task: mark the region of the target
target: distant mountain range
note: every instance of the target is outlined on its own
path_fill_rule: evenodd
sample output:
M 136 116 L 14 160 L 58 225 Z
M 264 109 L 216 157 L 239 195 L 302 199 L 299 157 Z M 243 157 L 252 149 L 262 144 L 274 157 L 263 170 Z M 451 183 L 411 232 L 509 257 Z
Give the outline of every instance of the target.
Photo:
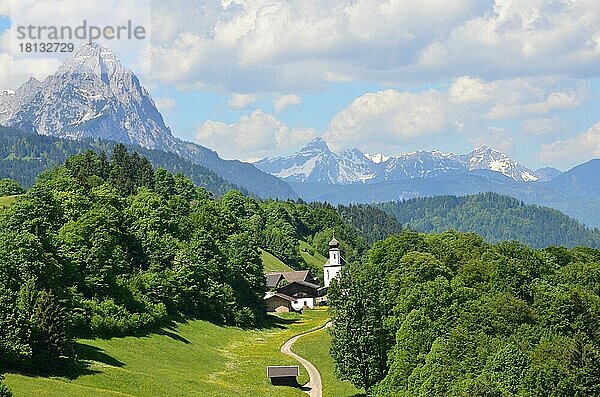
M 421 151 L 395 156 L 380 154 L 364 154 L 358 149 L 346 150 L 338 154 L 331 151 L 323 138 L 316 138 L 297 153 L 289 156 L 261 160 L 255 163 L 258 168 L 284 180 L 306 201 L 326 201 L 335 204 L 382 202 L 445 195 L 460 196 L 488 192 L 493 192 L 514 197 L 526 203 L 555 208 L 577 219 L 590 227 L 600 227 L 600 160 L 593 160 L 565 172 L 549 167 L 533 170 L 512 160 L 509 156 L 491 148 L 482 146 L 466 154 L 443 153 L 438 151 Z
M 284 182 L 259 170 L 250 164 L 237 161 L 223 160 L 213 151 L 197 144 L 182 141 L 174 137 L 164 121 L 151 96 L 133 72 L 123 66 L 112 51 L 95 43 L 86 43 L 52 75 L 40 82 L 33 77 L 14 91 L 7 90 L 0 93 L 0 124 L 26 132 L 72 139 L 100 139 L 138 145 L 148 149 L 155 149 L 174 153 L 197 164 L 204 165 L 231 183 L 263 197 L 298 198 L 297 194 Z
M 421 151 L 393 156 L 381 154 L 365 154 L 356 148 L 342 151 L 338 154 L 332 152 L 323 138 L 317 137 L 298 152 L 289 156 L 263 159 L 255 163 L 258 168 L 288 182 L 300 182 L 333 184 L 372 183 L 398 181 L 420 178 L 431 178 L 446 175 L 467 174 L 472 171 L 483 170 L 495 171 L 515 181 L 528 182 L 549 180 L 560 174 L 559 170 L 549 167 L 534 171 L 516 162 L 506 155 L 489 147 L 481 146 L 466 154 L 443 153 L 438 151 Z

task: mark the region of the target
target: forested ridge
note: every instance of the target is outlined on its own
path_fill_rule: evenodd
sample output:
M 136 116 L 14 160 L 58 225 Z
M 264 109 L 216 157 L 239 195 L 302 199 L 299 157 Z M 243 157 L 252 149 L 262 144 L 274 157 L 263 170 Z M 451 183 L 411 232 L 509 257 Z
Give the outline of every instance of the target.
M 569 247 L 581 246 L 600 247 L 600 232 L 596 229 L 589 229 L 576 220 L 554 209 L 526 204 L 519 200 L 494 193 L 484 193 L 470 196 L 439 196 L 427 198 L 417 198 L 403 201 L 389 202 L 375 205 L 396 217 L 399 222 L 419 232 L 443 232 L 449 230 L 477 233 L 489 242 L 497 242 L 509 240 L 516 240 L 531 247 L 540 248 L 552 245 L 563 245 Z
M 375 244 L 363 262 L 347 266 L 340 277 L 334 280 L 329 290 L 333 342 L 331 351 L 339 376 L 367 389 L 369 396 L 566 396 L 600 396 L 600 251 L 585 247 L 572 249 L 553 247 L 535 250 L 515 242 L 488 244 L 478 235 L 453 232 L 429 235 L 406 231 Z
M 266 288 L 259 248 L 266 250 L 296 269 L 307 267 L 299 254 L 299 240 L 307 241 L 313 250 L 327 255 L 327 243 L 334 233 L 341 240 L 348 262 L 358 261 L 369 247 L 358 228 L 342 219 L 336 209 L 328 205 L 257 199 L 232 190 L 217 198 L 181 173 L 173 174 L 162 168 L 154 169 L 148 159 L 118 143 L 108 157 L 102 152 L 87 151 L 67 158 L 64 165 L 43 172 L 34 184 L 13 204 L 0 212 L 0 371 L 50 372 L 76 362 L 74 338 L 137 335 L 153 331 L 177 318 L 202 318 L 216 323 L 252 327 L 261 326 L 265 318 L 263 298 Z M 7 179 L 0 181 L 3 194 L 24 193 L 17 182 Z
M 72 140 L 42 135 L 25 133 L 13 128 L 0 126 L 0 178 L 10 178 L 15 180 L 25 187 L 31 186 L 42 171 L 64 163 L 69 156 L 82 153 L 88 150 L 110 153 L 118 143 L 110 141 L 86 139 L 80 140 Z M 215 194 L 222 195 L 232 188 L 247 194 L 245 190 L 231 184 L 207 168 L 180 157 L 175 154 L 157 150 L 151 150 L 130 143 L 127 148 L 136 152 L 148 159 L 154 167 L 162 167 L 173 173 L 184 173 L 196 184 Z

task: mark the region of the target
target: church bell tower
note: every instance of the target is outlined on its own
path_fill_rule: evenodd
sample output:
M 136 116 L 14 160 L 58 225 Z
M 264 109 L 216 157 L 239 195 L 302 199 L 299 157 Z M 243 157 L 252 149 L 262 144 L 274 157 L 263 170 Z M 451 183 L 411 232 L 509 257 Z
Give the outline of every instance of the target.
M 329 288 L 331 281 L 337 274 L 342 268 L 345 262 L 342 258 L 339 246 L 339 242 L 335 239 L 334 235 L 332 239 L 329 243 L 329 259 L 325 264 L 323 269 L 324 271 L 324 286 Z

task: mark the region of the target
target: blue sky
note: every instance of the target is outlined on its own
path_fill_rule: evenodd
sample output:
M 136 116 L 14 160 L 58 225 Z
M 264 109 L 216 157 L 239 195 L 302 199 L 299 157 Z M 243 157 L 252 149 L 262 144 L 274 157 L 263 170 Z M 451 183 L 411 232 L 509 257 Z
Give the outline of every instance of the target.
M 334 150 L 357 147 L 366 152 L 392 154 L 422 149 L 465 152 L 479 145 L 493 146 L 532 168 L 550 165 L 565 169 L 600 155 L 600 7 L 592 0 L 573 2 L 557 0 L 488 1 L 472 0 L 414 2 L 406 0 L 332 0 L 325 3 L 318 0 L 182 1 L 125 0 L 151 5 L 149 50 L 150 68 L 137 67 L 129 52 L 116 46 L 115 51 L 138 75 L 151 92 L 174 135 L 213 148 L 224 157 L 251 160 L 293 152 L 315 136 L 323 136 Z M 57 63 L 39 62 L 18 67 L 20 75 L 0 75 L 0 84 L 12 89 L 30 75 L 43 76 L 52 73 Z M 10 18 L 0 16 L 0 35 L 9 36 Z M 74 10 L 64 9 L 54 13 L 56 18 L 73 17 Z M 5 62 L 11 55 L 4 44 L 4 58 Z

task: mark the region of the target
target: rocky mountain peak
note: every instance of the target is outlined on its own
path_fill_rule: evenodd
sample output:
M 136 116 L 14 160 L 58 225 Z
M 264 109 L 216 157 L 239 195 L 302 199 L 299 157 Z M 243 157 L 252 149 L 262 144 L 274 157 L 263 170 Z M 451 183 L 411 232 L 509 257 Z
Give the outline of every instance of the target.
M 85 43 L 75 52 L 73 57 L 65 62 L 57 71 L 56 75 L 80 75 L 84 77 L 89 75 L 93 75 L 99 78 L 106 84 L 109 84 L 116 79 L 122 79 L 123 77 L 132 75 L 133 73 L 124 67 L 116 55 L 109 49 L 95 42 Z
M 305 153 L 311 152 L 316 152 L 331 153 L 331 152 L 325 140 L 321 137 L 315 137 L 307 144 L 300 150 L 300 152 Z
M 19 87 L 12 98 L 0 98 L 0 102 L 5 110 L 0 113 L 0 124 L 18 128 L 24 131 L 73 139 L 90 138 L 99 138 L 128 143 L 136 143 L 146 148 L 176 151 L 177 143 L 163 119 L 149 93 L 140 83 L 135 74 L 124 66 L 113 52 L 97 43 L 84 43 L 72 57 L 63 63 L 58 71 L 41 82 L 32 78 Z

